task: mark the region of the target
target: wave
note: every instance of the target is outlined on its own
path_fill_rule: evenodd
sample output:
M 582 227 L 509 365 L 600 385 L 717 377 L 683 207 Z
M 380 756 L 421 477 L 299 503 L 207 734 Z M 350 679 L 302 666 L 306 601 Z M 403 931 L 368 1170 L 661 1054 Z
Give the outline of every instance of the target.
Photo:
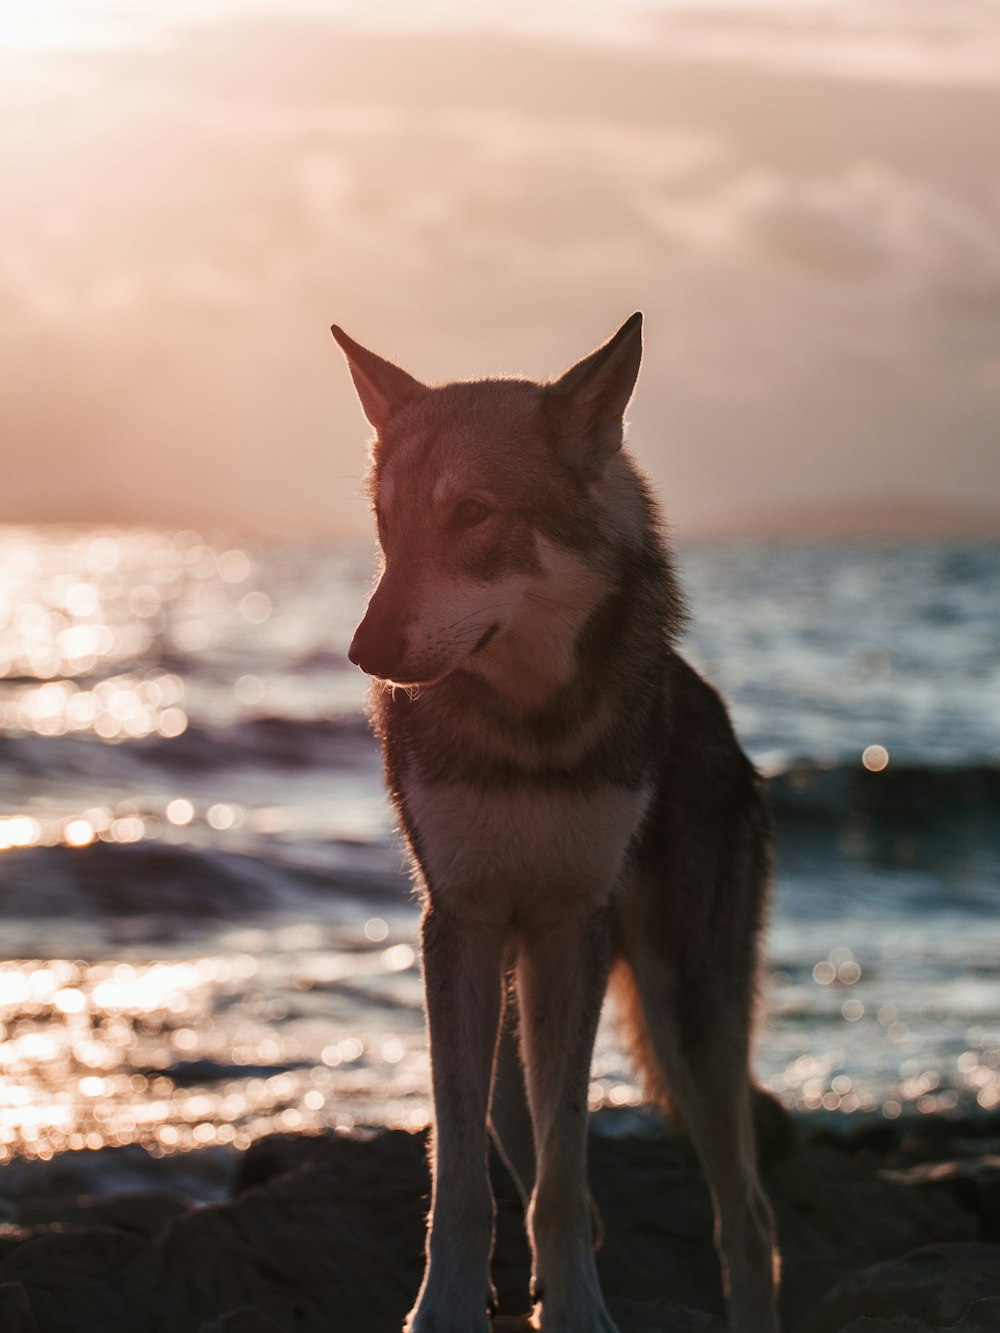
M 357 776 L 361 781 L 377 783 L 380 764 L 376 744 L 363 714 L 348 712 L 336 717 L 292 717 L 273 714 L 253 716 L 223 727 L 192 719 L 181 734 L 167 739 L 156 735 L 107 743 L 89 732 L 51 737 L 19 732 L 0 736 L 0 770 L 57 785 L 63 778 L 125 778 L 133 763 L 173 774 L 208 772 L 218 770 L 288 769 Z M 762 763 L 775 817 L 795 822 L 813 820 L 842 821 L 859 815 L 873 821 L 924 823 L 956 815 L 982 815 L 995 820 L 1000 813 L 1000 762 L 978 756 L 952 764 L 918 756 L 892 760 L 880 771 L 869 770 L 854 757 L 830 760 L 805 756 Z
M 149 839 L 133 844 L 94 843 L 82 848 L 39 846 L 4 853 L 1 915 L 10 918 L 148 918 L 151 923 L 171 922 L 195 930 L 208 925 L 300 907 L 314 913 L 327 898 L 333 904 L 348 898 L 402 903 L 409 887 L 398 854 L 383 846 L 334 840 L 292 846 L 272 840 L 251 853 Z
M 361 714 L 346 714 L 341 717 L 298 719 L 274 715 L 258 716 L 221 727 L 190 720 L 181 734 L 167 738 L 155 735 L 107 742 L 91 732 L 46 737 L 28 732 L 0 734 L 0 763 L 10 771 L 15 769 L 32 778 L 89 775 L 96 770 L 104 776 L 122 772 L 132 759 L 170 771 L 193 771 L 249 766 L 350 768 L 374 758 L 374 743 L 367 723 Z
M 151 736 L 135 743 L 136 753 L 177 767 L 204 768 L 246 763 L 281 766 L 304 765 L 342 768 L 372 757 L 373 743 L 367 721 L 359 714 L 347 714 L 340 717 L 300 719 L 277 715 L 263 715 L 243 720 L 223 729 L 193 722 L 180 736 L 167 741 Z
M 983 830 L 1000 839 L 1000 766 L 986 762 L 947 766 L 915 761 L 893 762 L 881 771 L 871 771 L 855 762 L 829 764 L 800 760 L 767 777 L 773 811 L 779 823 L 846 823 L 859 820 L 872 824 L 920 828 L 958 821 L 981 824 Z
M 403 905 L 409 888 L 401 849 L 392 837 L 359 838 L 241 832 L 235 842 L 204 827 L 195 832 L 171 830 L 133 842 L 94 842 L 82 847 L 40 845 L 10 849 L 0 857 L 0 913 L 6 920 L 129 921 L 137 934 L 182 934 L 216 924 L 292 911 L 314 918 L 348 909 L 356 915 L 358 903 Z M 854 764 L 824 765 L 800 761 L 769 777 L 768 786 L 785 873 L 796 879 L 802 873 L 801 857 L 842 857 L 844 836 L 875 846 L 906 843 L 914 864 L 931 869 L 943 850 L 956 849 L 965 857 L 978 850 L 983 866 L 1000 856 L 1000 768 L 986 764 L 947 768 L 911 763 L 872 773 Z M 313 726 L 263 729 L 284 759 L 306 742 L 319 745 L 324 735 L 337 748 L 347 735 L 360 735 L 360 727 L 317 729 Z M 201 758 L 204 736 L 190 753 Z M 368 775 L 373 792 L 379 788 L 375 771 Z

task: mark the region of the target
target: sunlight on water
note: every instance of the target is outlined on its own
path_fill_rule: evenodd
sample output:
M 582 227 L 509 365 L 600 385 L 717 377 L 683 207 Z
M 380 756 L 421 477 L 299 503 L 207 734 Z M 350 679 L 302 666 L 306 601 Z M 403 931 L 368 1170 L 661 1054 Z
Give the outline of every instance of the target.
M 403 942 L 382 950 L 343 942 L 344 953 L 315 949 L 298 956 L 259 959 L 250 954 L 208 956 L 177 962 L 87 964 L 57 958 L 41 964 L 15 963 L 0 967 L 0 1159 L 15 1154 L 46 1157 L 65 1149 L 138 1142 L 155 1151 L 219 1144 L 247 1147 L 254 1138 L 277 1129 L 315 1130 L 383 1119 L 413 1128 L 427 1123 L 425 1058 L 418 1021 L 408 1031 L 365 1042 L 353 1029 L 331 1045 L 337 1025 L 300 1017 L 286 1024 L 291 997 L 304 1010 L 308 996 L 348 977 L 355 988 L 388 972 L 409 971 L 414 967 L 414 950 Z M 372 1081 L 380 1086 L 373 1102 Z
M 0 535 L 0 866 L 4 928 L 16 960 L 0 966 L 0 1156 L 48 1156 L 65 1149 L 138 1142 L 160 1153 L 212 1144 L 243 1146 L 266 1132 L 368 1124 L 424 1126 L 430 1113 L 416 918 L 384 796 L 378 758 L 361 716 L 365 682 L 344 655 L 372 575 L 368 549 L 254 545 L 189 532 L 5 529 Z M 985 706 L 999 669 L 994 615 L 1000 563 L 995 547 L 773 549 L 745 545 L 684 550 L 685 579 L 701 614 L 687 650 L 727 691 L 746 744 L 767 767 L 783 817 L 767 1011 L 758 1057 L 759 1076 L 791 1107 L 844 1117 L 953 1114 L 1000 1109 L 995 853 L 989 832 L 1000 717 Z M 599 1033 L 589 1092 L 590 1108 L 635 1106 L 641 1096 L 608 1014 Z
M 39 778 L 9 770 L 0 805 L 0 849 L 13 855 L 60 847 L 107 893 L 110 862 L 89 870 L 100 844 L 135 848 L 154 859 L 167 849 L 205 848 L 224 840 L 239 848 L 320 826 L 360 837 L 367 826 L 385 831 L 384 802 L 365 793 L 344 792 L 335 812 L 336 778 L 320 799 L 282 807 L 266 779 L 249 804 L 199 781 L 198 774 L 163 773 L 160 746 L 178 743 L 187 733 L 192 703 L 203 731 L 301 710 L 310 716 L 358 709 L 363 683 L 330 688 L 326 621 L 313 625 L 281 616 L 294 592 L 280 604 L 256 580 L 255 560 L 242 547 L 208 542 L 196 533 L 38 531 L 8 528 L 0 537 L 0 730 L 8 739 L 72 745 L 65 773 L 46 763 Z M 355 1101 L 367 1120 L 380 1120 L 392 1085 L 374 1071 L 391 1068 L 405 1100 L 388 1097 L 389 1117 L 411 1126 L 426 1122 L 425 1074 L 410 1073 L 411 1046 L 423 1060 L 418 1006 L 413 1003 L 410 1035 L 382 1033 L 369 1044 L 347 1035 L 330 1047 L 337 1023 L 315 1022 L 306 1041 L 290 1032 L 289 1007 L 314 989 L 413 972 L 416 959 L 410 942 L 390 940 L 387 921 L 371 917 L 359 958 L 351 931 L 332 934 L 335 951 L 320 949 L 327 933 L 291 929 L 239 941 L 260 951 L 172 961 L 51 959 L 7 964 L 0 973 L 0 1154 L 50 1155 L 61 1149 L 138 1142 L 160 1151 L 215 1143 L 242 1146 L 268 1130 L 353 1124 Z M 175 911 L 141 867 L 127 874 L 124 893 L 142 911 Z M 258 635 L 266 621 L 277 658 L 264 673 Z M 198 673 L 194 663 L 213 654 L 227 666 Z M 350 1028 L 364 1026 L 364 1003 L 352 1001 Z M 148 754 L 147 770 L 112 756 Z M 274 956 L 271 950 L 305 945 L 313 952 Z M 314 654 L 319 664 L 313 677 L 300 666 Z M 31 912 L 30 880 L 23 911 Z M 17 912 L 8 884 L 7 909 Z
M 379 1016 L 370 1009 L 393 974 L 404 974 L 412 1002 L 419 988 L 413 943 L 392 937 L 386 921 L 370 917 L 361 933 L 335 933 L 315 926 L 291 925 L 278 930 L 261 953 L 261 931 L 236 932 L 229 940 L 257 951 L 220 953 L 172 961 L 83 963 L 62 958 L 0 966 L 0 1160 L 13 1154 L 46 1157 L 65 1149 L 139 1142 L 155 1152 L 217 1144 L 244 1147 L 266 1132 L 384 1123 L 413 1129 L 427 1123 L 427 1060 L 422 1018 L 416 1005 Z M 855 988 L 865 995 L 861 966 L 841 948 L 811 968 L 815 986 L 827 993 L 845 1028 L 868 1022 L 896 1058 L 888 1085 L 844 1069 L 847 1042 L 798 1055 L 766 1081 L 788 1104 L 801 1110 L 898 1116 L 905 1111 L 927 1113 L 1000 1108 L 1000 1029 L 978 1026 L 957 1035 L 958 1051 L 946 1064 L 921 1059 L 918 1016 L 905 1023 L 897 1006 L 856 999 Z M 598 1042 L 589 1094 L 590 1109 L 638 1105 L 641 1093 L 624 1068 L 607 1016 Z M 779 977 L 775 1023 L 787 1021 Z
M 187 716 L 178 705 L 183 696 L 183 684 L 175 675 L 151 675 L 139 680 L 126 675 L 101 681 L 92 690 L 82 689 L 76 683 L 61 681 L 11 691 L 0 705 L 0 724 L 7 730 L 32 732 L 38 735 L 51 736 L 90 731 L 104 740 L 143 738 L 154 733 L 166 738 L 178 737 L 187 727 Z M 77 665 L 71 660 L 66 666 Z

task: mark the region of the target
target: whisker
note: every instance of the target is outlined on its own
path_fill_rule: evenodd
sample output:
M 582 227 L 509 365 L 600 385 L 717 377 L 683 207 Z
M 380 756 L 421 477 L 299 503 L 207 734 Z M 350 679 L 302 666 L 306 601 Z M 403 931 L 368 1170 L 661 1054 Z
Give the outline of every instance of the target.
M 515 604 L 509 601 L 504 603 L 495 603 L 488 607 L 478 607 L 444 627 L 447 630 L 452 630 L 458 628 L 471 619 L 478 616 L 488 617 L 492 612 L 505 609 Z
M 554 611 L 550 613 L 563 624 L 570 632 L 575 634 L 579 627 L 574 625 L 568 618 L 559 611 Z M 552 602 L 552 606 L 561 606 L 562 604 Z M 569 607 L 570 610 L 578 608 Z M 550 599 L 543 599 L 547 601 Z

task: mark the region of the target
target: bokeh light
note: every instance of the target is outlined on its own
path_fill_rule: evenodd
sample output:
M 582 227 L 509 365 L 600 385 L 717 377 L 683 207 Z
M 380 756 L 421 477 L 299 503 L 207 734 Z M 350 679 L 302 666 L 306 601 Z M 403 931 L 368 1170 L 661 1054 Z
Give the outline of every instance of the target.
M 865 768 L 872 772 L 881 772 L 889 765 L 889 754 L 885 746 L 874 744 L 865 748 L 862 755 L 862 762 Z

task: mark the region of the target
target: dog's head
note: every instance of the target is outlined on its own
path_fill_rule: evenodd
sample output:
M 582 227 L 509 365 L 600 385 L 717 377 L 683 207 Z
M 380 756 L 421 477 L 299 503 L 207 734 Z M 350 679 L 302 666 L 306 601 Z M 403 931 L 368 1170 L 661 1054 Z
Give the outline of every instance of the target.
M 365 415 L 375 429 L 369 484 L 384 561 L 381 577 L 352 643 L 349 658 L 378 679 L 404 685 L 432 683 L 460 666 L 488 673 L 526 615 L 568 625 L 580 620 L 579 612 L 597 596 L 599 577 L 584 558 L 607 519 L 606 492 L 615 488 L 624 413 L 633 391 L 641 358 L 641 315 L 634 314 L 611 339 L 552 382 L 499 379 L 429 386 L 355 342 L 335 325 L 331 332 L 345 353 Z

